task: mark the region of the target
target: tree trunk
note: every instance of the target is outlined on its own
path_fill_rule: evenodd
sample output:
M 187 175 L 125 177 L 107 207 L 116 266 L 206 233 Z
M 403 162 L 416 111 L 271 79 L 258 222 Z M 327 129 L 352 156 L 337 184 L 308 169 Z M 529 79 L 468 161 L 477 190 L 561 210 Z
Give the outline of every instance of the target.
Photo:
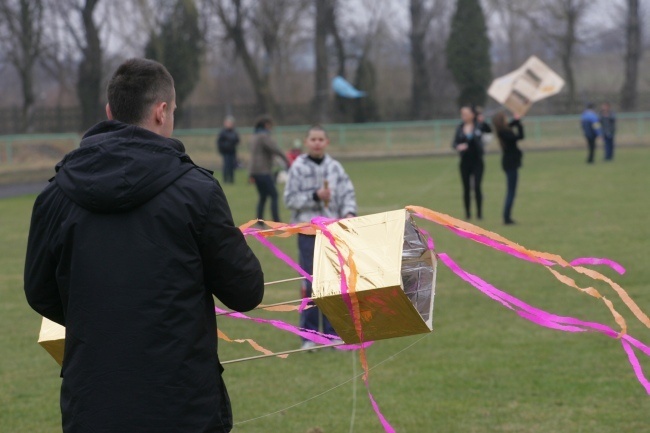
M 20 75 L 23 98 L 23 103 L 21 111 L 21 119 L 20 132 L 29 132 L 31 128 L 32 117 L 35 100 L 33 85 L 33 62 L 30 58 L 19 72 Z
M 431 94 L 426 54 L 425 43 L 428 23 L 424 13 L 423 0 L 410 0 L 410 6 L 411 28 L 410 36 L 411 50 L 411 71 L 412 75 L 411 96 L 411 114 L 414 119 L 426 119 L 430 117 L 431 113 Z
M 328 119 L 328 98 L 329 94 L 328 77 L 328 60 L 326 43 L 328 27 L 328 15 L 329 1 L 321 0 L 315 0 L 316 5 L 314 49 L 315 53 L 315 84 L 313 104 L 315 119 L 320 123 L 325 123 Z
M 0 18 L 3 22 L 4 33 L 3 44 L 6 49 L 3 53 L 4 60 L 11 64 L 16 71 L 20 81 L 20 88 L 22 96 L 22 105 L 20 111 L 20 117 L 17 121 L 15 127 L 20 132 L 30 132 L 34 105 L 36 100 L 34 86 L 33 69 L 37 60 L 42 54 L 42 28 L 43 4 L 42 0 L 21 0 L 11 3 L 4 1 L 0 2 Z
M 100 0 L 86 0 L 83 8 L 81 14 L 85 37 L 85 46 L 82 53 L 82 59 L 79 65 L 78 72 L 78 77 L 77 90 L 82 112 L 81 126 L 82 130 L 86 130 L 99 120 L 101 91 L 102 69 L 102 54 L 98 28 L 93 19 L 93 11 Z
M 240 0 L 232 0 L 235 11 L 235 15 L 232 22 L 228 17 L 221 3 L 217 3 L 217 13 L 223 25 L 226 29 L 228 33 L 228 37 L 234 45 L 236 55 L 241 58 L 243 65 L 252 84 L 256 99 L 257 109 L 259 114 L 268 114 L 275 117 L 279 111 L 272 94 L 269 81 L 270 74 L 261 75 L 257 66 L 248 49 L 246 42 L 246 37 L 243 25 L 244 17 Z
M 621 110 L 632 110 L 636 109 L 637 95 L 638 69 L 641 53 L 641 31 L 639 13 L 639 0 L 628 0 L 628 12 L 626 30 L 625 76 L 623 86 L 621 90 Z
M 574 9 L 570 3 L 566 11 L 566 32 L 562 41 L 561 40 L 562 47 L 560 55 L 562 65 L 564 70 L 568 93 L 565 109 L 567 113 L 571 113 L 574 109 L 575 99 L 575 81 L 572 63 L 576 38 L 576 22 L 578 17 L 575 8 Z

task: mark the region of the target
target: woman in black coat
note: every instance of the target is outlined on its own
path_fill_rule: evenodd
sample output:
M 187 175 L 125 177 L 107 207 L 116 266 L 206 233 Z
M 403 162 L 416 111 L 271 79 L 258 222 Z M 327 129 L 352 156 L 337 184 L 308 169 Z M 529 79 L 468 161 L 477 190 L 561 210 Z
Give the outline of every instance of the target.
M 522 124 L 517 116 L 509 123 L 505 112 L 501 111 L 493 116 L 492 121 L 502 149 L 502 167 L 506 174 L 507 184 L 507 191 L 503 214 L 504 224 L 514 224 L 515 222 L 511 217 L 511 212 L 514 201 L 516 191 L 518 176 L 518 170 L 521 166 L 522 158 L 522 152 L 517 145 L 518 141 L 524 139 L 524 130 Z
M 482 198 L 481 183 L 484 170 L 483 153 L 483 133 L 491 132 L 490 127 L 485 123 L 477 121 L 475 112 L 470 106 L 463 106 L 460 111 L 462 122 L 457 128 L 452 143 L 452 147 L 459 152 L 460 158 L 460 170 L 463 188 L 463 197 L 466 219 L 471 219 L 470 200 L 470 190 L 473 180 L 478 219 L 482 219 Z

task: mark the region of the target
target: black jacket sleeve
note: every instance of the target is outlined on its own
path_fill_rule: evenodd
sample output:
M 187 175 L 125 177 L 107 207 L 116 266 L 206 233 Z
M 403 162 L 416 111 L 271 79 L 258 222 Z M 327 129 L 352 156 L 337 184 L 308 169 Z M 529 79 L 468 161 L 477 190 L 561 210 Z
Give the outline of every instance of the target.
M 492 131 L 492 129 L 487 122 L 481 122 L 479 126 L 479 129 L 484 133 L 491 133 Z
M 201 254 L 204 265 L 204 277 L 207 288 L 227 307 L 236 311 L 248 311 L 258 306 L 263 299 L 264 291 L 264 278 L 260 263 L 248 245 L 241 231 L 234 225 L 230 210 L 225 195 L 216 183 L 211 195 L 209 212 L 200 242 Z
M 54 257 L 49 247 L 48 242 L 50 237 L 47 232 L 47 228 L 44 216 L 44 210 L 39 196 L 34 205 L 28 240 L 24 274 L 24 289 L 27 301 L 34 310 L 43 316 L 55 322 L 65 326 L 64 308 L 56 280 L 56 265 Z
M 517 130 L 516 139 L 519 140 L 523 140 L 524 138 L 524 130 L 523 125 L 520 120 L 514 119 L 508 125 L 512 128 L 516 128 Z
M 461 123 L 456 129 L 452 141 L 451 145 L 453 149 L 456 149 L 459 144 L 467 142 L 466 141 L 462 133 L 462 129 L 463 125 Z

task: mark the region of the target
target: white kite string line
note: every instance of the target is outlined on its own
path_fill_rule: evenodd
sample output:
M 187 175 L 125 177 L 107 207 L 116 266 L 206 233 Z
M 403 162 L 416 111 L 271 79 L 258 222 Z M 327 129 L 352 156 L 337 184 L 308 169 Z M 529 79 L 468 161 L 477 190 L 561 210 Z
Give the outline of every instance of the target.
M 315 399 L 340 387 L 362 376 L 365 373 L 360 373 L 345 381 L 331 388 L 316 395 L 282 409 L 270 413 L 246 420 L 234 423 L 233 426 L 239 425 L 277 414 L 286 411 Z M 429 335 L 428 332 L 414 342 L 378 363 L 368 369 L 370 371 L 396 357 L 416 344 Z
M 353 433 L 356 412 L 357 390 L 357 379 L 356 381 L 357 373 L 357 366 L 356 351 L 351 351 L 352 355 L 352 359 L 353 377 L 354 378 L 352 386 L 352 408 L 349 433 Z

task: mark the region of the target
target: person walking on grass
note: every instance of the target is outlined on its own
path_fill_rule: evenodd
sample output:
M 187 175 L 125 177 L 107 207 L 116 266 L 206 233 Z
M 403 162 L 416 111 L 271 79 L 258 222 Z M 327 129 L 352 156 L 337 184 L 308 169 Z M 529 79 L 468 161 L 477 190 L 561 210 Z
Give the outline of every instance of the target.
M 61 372 L 62 379 L 60 401 L 63 432 L 151 432 L 224 433 L 232 430 L 233 421 L 230 401 L 222 377 L 223 370 L 217 352 L 217 333 L 213 295 L 234 311 L 250 311 L 261 302 L 264 291 L 262 267 L 233 221 L 226 197 L 211 172 L 194 165 L 181 142 L 170 137 L 174 126 L 175 92 L 173 79 L 163 65 L 147 59 L 131 59 L 120 65 L 108 83 L 106 113 L 109 120 L 98 123 L 84 135 L 79 148 L 66 155 L 56 166 L 56 174 L 34 203 L 25 261 L 24 290 L 29 305 L 41 315 L 66 327 L 65 351 Z
M 492 122 L 502 150 L 502 155 L 501 164 L 506 176 L 507 191 L 503 211 L 503 220 L 505 225 L 515 224 L 515 221 L 511 218 L 512 208 L 514 202 L 518 180 L 518 171 L 522 164 L 522 159 L 523 155 L 518 146 L 518 141 L 524 139 L 524 128 L 518 116 L 515 116 L 512 121 L 508 122 L 507 114 L 503 111 L 499 111 L 492 117 Z
M 616 123 L 616 117 L 608 102 L 602 103 L 599 118 L 604 144 L 604 160 L 609 161 L 613 160 L 615 143 Z
M 284 193 L 284 200 L 286 207 L 291 209 L 291 223 L 308 222 L 319 216 L 336 219 L 354 217 L 357 213 L 356 195 L 352 182 L 340 163 L 325 152 L 330 142 L 326 132 L 321 126 L 315 125 L 308 130 L 305 142 L 307 153 L 298 156 L 290 167 Z M 327 318 L 314 305 L 312 307 L 302 311 L 300 317 L 300 327 L 310 330 L 319 331 L 321 322 L 323 333 L 337 335 Z M 299 260 L 300 266 L 311 275 L 313 271 L 315 236 L 298 234 Z M 301 287 L 302 298 L 312 297 L 312 284 L 307 280 L 303 280 Z M 302 339 L 302 348 L 307 349 L 315 346 L 313 342 Z
M 461 122 L 456 129 L 454 137 L 452 141 L 452 147 L 460 154 L 460 169 L 463 191 L 463 201 L 466 219 L 471 219 L 470 192 L 473 183 L 476 204 L 477 218 L 482 220 L 482 205 L 483 199 L 481 186 L 484 169 L 484 163 L 483 158 L 484 150 L 482 134 L 491 132 L 491 128 L 485 122 L 478 122 L 476 112 L 469 106 L 463 106 L 460 110 Z
M 587 163 L 589 164 L 593 164 L 597 137 L 602 134 L 598 116 L 593 109 L 594 107 L 593 103 L 588 103 L 581 116 L 581 127 L 587 143 L 588 152 Z
M 220 132 L 217 139 L 217 149 L 222 158 L 223 170 L 223 182 L 233 184 L 234 182 L 234 174 L 237 164 L 237 147 L 240 141 L 239 135 L 235 129 L 235 121 L 234 117 L 229 115 L 224 119 L 223 128 Z
M 263 220 L 265 204 L 268 197 L 271 199 L 271 214 L 273 221 L 280 222 L 278 203 L 278 194 L 272 172 L 272 170 L 275 156 L 282 158 L 286 165 L 289 166 L 289 161 L 284 153 L 278 146 L 271 136 L 271 132 L 273 127 L 273 122 L 271 118 L 267 116 L 260 116 L 255 123 L 255 133 L 251 145 L 250 177 L 254 180 L 258 193 L 258 201 L 256 211 L 257 220 Z

